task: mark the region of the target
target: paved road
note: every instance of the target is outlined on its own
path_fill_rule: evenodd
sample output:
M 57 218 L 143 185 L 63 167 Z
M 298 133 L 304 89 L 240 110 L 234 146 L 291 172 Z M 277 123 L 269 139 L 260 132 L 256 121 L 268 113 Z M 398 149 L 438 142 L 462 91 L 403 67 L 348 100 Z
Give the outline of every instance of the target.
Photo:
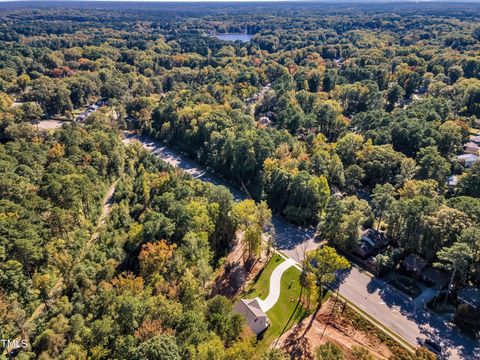
M 340 275 L 334 287 L 340 285 L 340 294 L 349 300 L 385 326 L 415 346 L 420 338 L 430 337 L 450 350 L 444 356 L 450 359 L 457 359 L 480 360 L 480 343 L 463 336 L 451 327 L 442 318 L 427 311 L 421 306 L 389 288 L 382 280 L 371 276 L 357 267 L 353 267 Z M 125 143 L 135 139 L 140 141 L 147 149 L 174 166 L 182 169 L 196 178 L 218 185 L 226 186 L 232 193 L 235 200 L 239 201 L 246 198 L 244 194 L 221 179 L 203 170 L 201 166 L 161 144 L 146 137 L 130 134 L 126 134 Z M 303 229 L 286 222 L 282 217 L 274 215 L 272 220 L 276 233 L 276 241 L 277 247 L 283 253 L 297 262 L 302 262 L 304 252 L 317 246 L 313 239 L 314 231 L 310 229 Z
M 269 286 L 269 292 L 267 297 L 263 300 L 257 297 L 257 300 L 261 309 L 266 313 L 276 304 L 278 300 L 280 295 L 281 285 L 281 279 L 284 272 L 297 263 L 294 260 L 289 258 L 284 261 L 275 268 L 272 273 L 270 277 Z

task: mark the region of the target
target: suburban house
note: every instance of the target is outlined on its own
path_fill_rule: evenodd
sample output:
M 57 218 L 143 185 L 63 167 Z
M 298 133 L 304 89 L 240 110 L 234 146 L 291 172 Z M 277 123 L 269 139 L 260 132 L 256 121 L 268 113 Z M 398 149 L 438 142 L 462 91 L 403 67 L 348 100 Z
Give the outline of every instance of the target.
M 475 309 L 480 309 L 480 289 L 473 287 L 467 287 L 457 292 L 457 299 L 462 303 L 466 304 Z
M 416 255 L 412 254 L 406 257 L 403 261 L 403 266 L 405 270 L 413 274 L 418 277 L 420 276 L 422 272 L 428 265 L 428 261 Z
M 448 190 L 453 190 L 458 184 L 458 176 L 454 175 L 452 175 L 447 178 L 446 184 L 448 188 Z
M 475 135 L 470 137 L 470 141 L 477 144 L 478 145 L 480 145 L 480 135 Z
M 478 160 L 478 156 L 473 154 L 465 154 L 457 156 L 458 161 L 462 163 L 463 163 L 466 168 L 469 168 L 475 164 Z
M 370 228 L 362 231 L 362 236 L 358 245 L 354 250 L 354 253 L 363 259 L 367 258 L 375 250 L 377 250 L 388 244 L 388 239 L 384 232 L 378 231 Z
M 374 248 L 372 244 L 366 241 L 362 240 L 361 241 L 355 248 L 353 252 L 361 258 L 364 259 L 368 257 L 373 252 Z
M 259 122 L 258 120 L 259 125 L 266 126 L 272 125 L 270 124 L 272 123 L 270 119 L 270 118 L 266 116 L 262 116 L 261 118 L 260 116 Z
M 370 228 L 365 230 L 362 233 L 362 240 L 371 243 L 375 249 L 378 249 L 388 244 L 388 239 L 383 231 L 378 231 Z
M 241 299 L 234 307 L 234 311 L 239 314 L 243 315 L 246 319 L 247 323 L 252 331 L 257 335 L 264 331 L 269 325 L 269 320 L 265 312 L 261 309 L 259 304 L 256 299 Z
M 463 145 L 464 153 L 478 155 L 480 149 L 477 143 L 471 141 L 466 143 Z
M 442 289 L 447 285 L 448 281 L 448 277 L 442 272 L 432 267 L 428 267 L 420 275 L 421 279 L 438 289 Z

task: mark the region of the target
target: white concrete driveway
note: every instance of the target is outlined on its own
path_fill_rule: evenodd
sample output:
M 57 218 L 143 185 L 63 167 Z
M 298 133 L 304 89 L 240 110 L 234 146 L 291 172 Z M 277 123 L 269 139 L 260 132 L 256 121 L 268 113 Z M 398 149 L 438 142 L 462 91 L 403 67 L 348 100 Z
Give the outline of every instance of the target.
M 284 272 L 296 263 L 294 260 L 289 258 L 276 267 L 273 271 L 270 278 L 269 288 L 269 292 L 267 297 L 264 301 L 257 297 L 257 300 L 261 308 L 265 313 L 271 309 L 275 305 L 278 300 L 280 295 L 281 285 L 281 278 Z

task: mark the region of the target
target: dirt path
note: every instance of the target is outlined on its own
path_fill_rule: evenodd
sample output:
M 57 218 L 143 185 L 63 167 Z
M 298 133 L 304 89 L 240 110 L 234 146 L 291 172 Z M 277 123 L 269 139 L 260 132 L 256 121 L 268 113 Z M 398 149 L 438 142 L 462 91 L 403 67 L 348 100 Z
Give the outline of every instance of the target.
M 105 195 L 103 199 L 102 206 L 102 211 L 99 217 L 94 231 L 89 239 L 81 250 L 76 258 L 76 261 L 73 263 L 71 268 L 73 269 L 75 265 L 81 262 L 88 250 L 98 237 L 107 217 L 110 213 L 112 199 L 118 180 L 116 180 L 110 187 Z M 42 303 L 35 309 L 31 315 L 27 320 L 24 325 L 26 328 L 42 314 L 46 307 L 46 303 Z M 49 299 L 53 299 L 60 294 L 63 282 L 63 278 L 64 277 L 60 276 L 50 291 Z

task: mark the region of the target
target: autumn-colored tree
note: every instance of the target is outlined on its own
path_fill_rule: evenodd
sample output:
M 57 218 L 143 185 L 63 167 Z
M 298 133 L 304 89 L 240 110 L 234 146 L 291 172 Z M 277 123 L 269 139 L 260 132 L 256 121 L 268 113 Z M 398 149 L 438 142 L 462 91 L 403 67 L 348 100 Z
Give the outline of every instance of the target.
M 140 263 L 141 271 L 142 276 L 147 279 L 151 277 L 156 274 L 163 275 L 167 270 L 169 261 L 172 259 L 177 246 L 176 244 L 168 244 L 165 240 L 161 240 L 154 243 L 147 243 L 143 245 L 138 258 Z

